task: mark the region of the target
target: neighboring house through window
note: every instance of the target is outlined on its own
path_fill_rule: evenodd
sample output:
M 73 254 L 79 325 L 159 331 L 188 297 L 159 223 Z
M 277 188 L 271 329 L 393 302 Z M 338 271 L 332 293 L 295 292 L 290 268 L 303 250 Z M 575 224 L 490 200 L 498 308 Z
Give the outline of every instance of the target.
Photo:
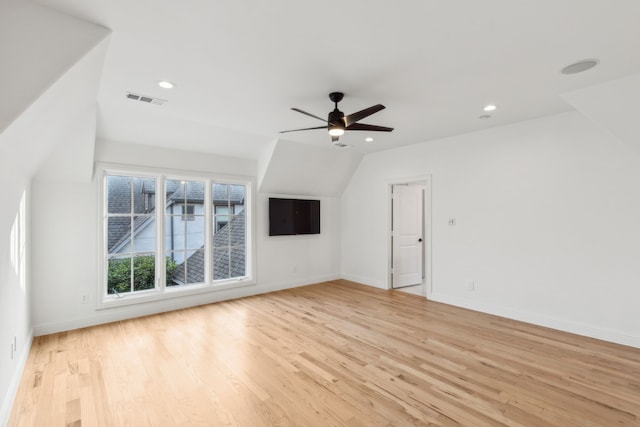
M 213 285 L 232 279 L 239 281 L 248 280 L 250 243 L 246 217 L 248 183 L 234 183 L 220 182 L 210 179 L 174 179 L 161 175 L 155 176 L 106 172 L 104 192 L 105 214 L 105 296 L 141 295 L 140 291 L 162 293 L 169 289 L 191 285 Z M 164 232 L 160 234 L 158 224 L 163 224 Z M 164 204 L 164 209 L 157 209 L 156 203 Z M 158 198 L 158 188 L 163 190 Z

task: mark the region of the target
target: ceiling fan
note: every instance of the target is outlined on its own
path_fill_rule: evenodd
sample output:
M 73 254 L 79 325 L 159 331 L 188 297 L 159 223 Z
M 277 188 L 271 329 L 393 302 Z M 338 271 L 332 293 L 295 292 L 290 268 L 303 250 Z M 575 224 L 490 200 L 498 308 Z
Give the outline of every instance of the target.
M 357 122 L 385 108 L 382 104 L 378 104 L 346 116 L 338 108 L 338 103 L 344 98 L 344 93 L 340 92 L 333 92 L 328 95 L 330 99 L 335 105 L 334 110 L 329 113 L 327 120 L 297 108 L 291 108 L 292 110 L 320 120 L 327 123 L 323 126 L 281 131 L 280 133 L 294 132 L 299 131 L 321 129 L 327 129 L 332 141 L 338 145 L 339 138 L 346 131 L 356 130 L 363 131 L 392 132 L 394 128 L 359 123 Z

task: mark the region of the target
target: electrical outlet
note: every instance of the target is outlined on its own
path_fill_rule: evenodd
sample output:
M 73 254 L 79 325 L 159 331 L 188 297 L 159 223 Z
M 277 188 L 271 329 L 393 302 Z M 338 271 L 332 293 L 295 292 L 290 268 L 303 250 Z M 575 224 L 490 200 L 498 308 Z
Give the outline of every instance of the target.
M 293 273 L 297 273 L 297 265 L 293 265 L 292 270 Z
M 475 282 L 473 281 L 469 281 L 468 286 L 468 290 L 470 291 L 474 291 L 475 289 Z
M 89 295 L 87 294 L 83 294 L 85 295 L 81 295 L 81 303 L 83 304 L 87 304 L 89 301 Z
M 454 218 L 449 218 L 448 223 L 449 226 L 455 226 L 456 224 L 456 219 Z

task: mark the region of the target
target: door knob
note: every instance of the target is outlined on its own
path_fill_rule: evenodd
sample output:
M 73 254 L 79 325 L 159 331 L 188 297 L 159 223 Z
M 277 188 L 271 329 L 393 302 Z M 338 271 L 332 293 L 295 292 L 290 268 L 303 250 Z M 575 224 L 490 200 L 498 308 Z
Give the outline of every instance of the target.
M 420 238 L 418 240 L 419 242 L 423 242 L 421 241 L 424 239 Z

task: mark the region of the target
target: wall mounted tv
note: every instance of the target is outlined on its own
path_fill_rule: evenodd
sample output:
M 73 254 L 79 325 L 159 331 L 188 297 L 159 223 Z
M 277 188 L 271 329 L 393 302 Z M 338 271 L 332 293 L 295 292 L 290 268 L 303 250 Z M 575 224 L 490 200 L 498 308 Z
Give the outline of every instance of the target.
M 269 198 L 269 236 L 290 235 L 315 234 L 320 234 L 320 200 Z

